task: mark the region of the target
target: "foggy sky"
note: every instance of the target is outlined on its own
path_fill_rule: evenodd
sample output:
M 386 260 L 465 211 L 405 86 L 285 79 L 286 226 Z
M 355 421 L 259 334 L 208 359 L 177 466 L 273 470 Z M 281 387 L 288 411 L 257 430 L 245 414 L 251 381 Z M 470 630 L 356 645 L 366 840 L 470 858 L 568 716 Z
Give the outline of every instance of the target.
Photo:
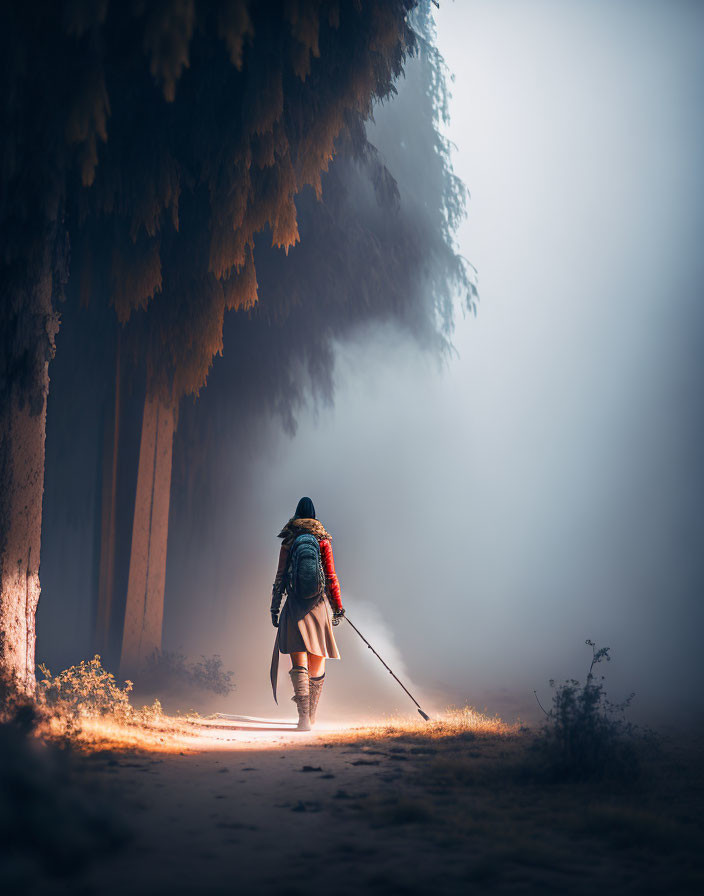
M 587 636 L 613 649 L 607 680 L 614 699 L 636 690 L 636 712 L 701 711 L 703 675 L 698 657 L 704 589 L 702 495 L 702 264 L 700 246 L 704 212 L 701 164 L 704 9 L 694 2 L 443 2 L 438 20 L 438 45 L 456 79 L 448 135 L 456 144 L 455 169 L 472 191 L 468 220 L 460 233 L 460 249 L 479 270 L 480 303 L 477 318 L 459 316 L 453 340 L 459 355 L 441 368 L 393 332 L 378 328 L 338 348 L 335 407 L 303 413 L 293 440 L 272 426 L 231 502 L 232 551 L 215 559 L 205 587 L 220 591 L 219 600 L 170 604 L 168 579 L 165 643 L 194 654 L 219 652 L 235 672 L 241 711 L 270 708 L 266 674 L 273 633 L 268 620 L 268 600 L 278 545 L 274 536 L 302 494 L 310 494 L 334 539 L 336 562 L 348 613 L 394 655 L 434 707 L 465 701 L 528 714 L 534 687 L 549 700 L 548 679 L 585 673 Z M 378 712 L 408 707 L 348 630 L 339 632 L 343 662 L 331 665 L 326 701 L 340 712 L 359 702 Z

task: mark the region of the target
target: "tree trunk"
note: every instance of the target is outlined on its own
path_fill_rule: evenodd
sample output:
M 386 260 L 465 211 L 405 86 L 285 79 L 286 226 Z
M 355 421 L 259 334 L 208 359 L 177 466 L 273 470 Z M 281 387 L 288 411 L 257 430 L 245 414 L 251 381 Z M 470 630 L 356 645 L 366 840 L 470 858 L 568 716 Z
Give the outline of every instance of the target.
M 154 651 L 161 648 L 172 459 L 172 451 L 175 422 L 175 406 L 147 396 L 144 407 L 132 539 L 127 597 L 120 668 L 120 676 L 127 677 L 137 674 Z
M 59 318 L 51 312 L 50 279 L 38 292 L 42 301 L 34 313 L 27 312 L 12 322 L 16 332 L 24 325 L 24 334 L 34 332 L 39 337 L 29 351 L 17 353 L 15 360 L 17 375 L 8 377 L 0 391 L 0 675 L 21 691 L 33 693 L 35 686 L 35 618 L 40 592 L 39 576 L 46 427 L 46 407 L 49 383 L 48 364 L 53 351 Z
M 104 657 L 108 652 L 110 644 L 110 628 L 112 613 L 115 573 L 116 531 L 117 479 L 120 427 L 120 404 L 121 400 L 120 377 L 120 338 L 119 333 L 116 352 L 114 403 L 112 420 L 105 425 L 102 465 L 103 463 L 100 551 L 97 612 L 95 624 L 94 641 L 96 651 Z

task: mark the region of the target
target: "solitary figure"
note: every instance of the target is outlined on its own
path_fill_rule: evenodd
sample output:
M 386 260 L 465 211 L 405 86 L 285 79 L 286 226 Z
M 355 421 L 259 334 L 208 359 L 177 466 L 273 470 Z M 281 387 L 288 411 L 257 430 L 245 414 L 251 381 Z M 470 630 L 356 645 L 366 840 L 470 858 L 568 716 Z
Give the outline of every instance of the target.
M 338 579 L 335 572 L 330 535 L 316 518 L 314 505 L 310 498 L 304 496 L 298 503 L 295 513 L 278 535 L 282 540 L 277 571 L 272 591 L 271 614 L 273 624 L 277 629 L 271 666 L 271 682 L 276 703 L 279 653 L 290 654 L 292 665 L 290 673 L 299 717 L 297 730 L 308 731 L 315 722 L 316 711 L 324 681 L 326 658 L 340 659 L 332 627 L 338 624 L 344 615 Z M 288 599 L 280 612 L 284 591 Z

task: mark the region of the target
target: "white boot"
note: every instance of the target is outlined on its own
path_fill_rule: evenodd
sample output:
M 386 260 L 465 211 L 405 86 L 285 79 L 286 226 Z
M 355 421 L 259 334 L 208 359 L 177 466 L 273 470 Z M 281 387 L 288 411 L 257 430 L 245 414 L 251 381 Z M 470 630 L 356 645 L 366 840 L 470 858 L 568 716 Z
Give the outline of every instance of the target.
M 308 670 L 305 667 L 295 666 L 290 671 L 290 675 L 293 683 L 294 693 L 292 700 L 296 703 L 299 717 L 297 729 L 301 731 L 309 731 L 311 727 L 310 722 L 309 708 L 310 694 L 310 683 Z
M 322 675 L 316 678 L 312 677 L 309 678 L 309 719 L 311 727 L 315 723 L 317 706 L 319 701 L 325 678 L 325 672 Z

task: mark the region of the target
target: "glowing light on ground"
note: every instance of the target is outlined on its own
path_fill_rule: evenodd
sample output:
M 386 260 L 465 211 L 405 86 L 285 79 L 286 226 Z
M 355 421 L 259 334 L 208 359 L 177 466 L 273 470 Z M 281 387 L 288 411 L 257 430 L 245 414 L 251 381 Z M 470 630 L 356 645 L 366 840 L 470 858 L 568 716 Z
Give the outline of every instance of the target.
M 222 719 L 193 716 L 164 716 L 135 724 L 108 716 L 85 718 L 67 727 L 66 722 L 59 719 L 50 719 L 46 733 L 58 737 L 68 737 L 77 748 L 89 752 L 104 750 L 139 750 L 149 752 L 178 753 L 244 750 L 296 749 L 322 740 L 332 743 L 352 743 L 361 741 L 416 737 L 433 740 L 454 737 L 465 733 L 491 737 L 516 735 L 521 729 L 520 723 L 508 723 L 496 716 L 487 715 L 469 707 L 461 709 L 449 709 L 427 722 L 416 716 L 403 716 L 361 719 L 355 724 L 339 721 L 325 722 L 310 732 L 299 732 L 289 725 L 237 723 Z

